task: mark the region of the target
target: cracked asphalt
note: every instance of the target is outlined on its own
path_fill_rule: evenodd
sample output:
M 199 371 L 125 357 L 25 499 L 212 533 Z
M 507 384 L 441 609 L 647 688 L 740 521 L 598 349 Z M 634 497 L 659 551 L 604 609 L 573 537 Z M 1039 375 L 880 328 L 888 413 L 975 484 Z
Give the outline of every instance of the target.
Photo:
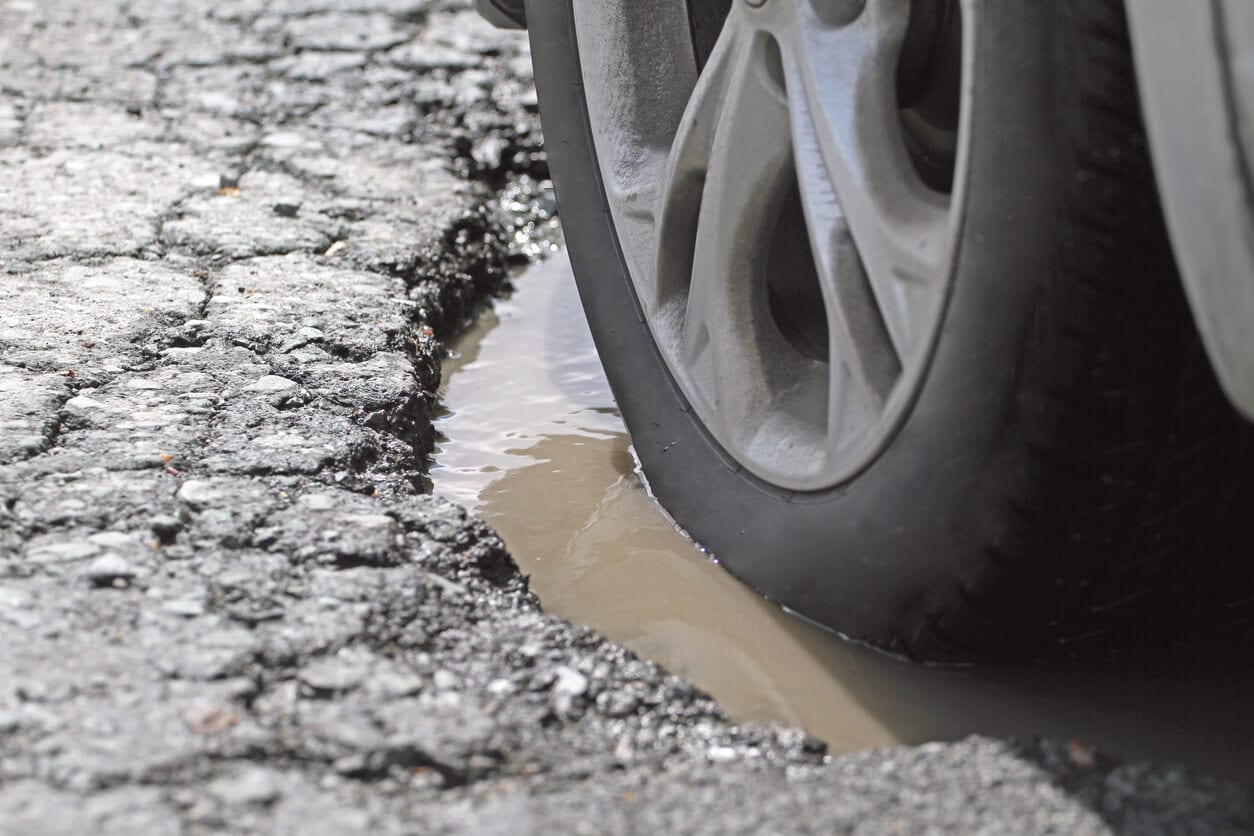
M 1126 763 L 1058 742 L 979 740 L 832 757 L 800 730 L 731 724 L 708 696 L 587 629 L 545 615 L 497 535 L 460 508 L 426 493 L 424 472 L 443 345 L 554 229 L 525 38 L 492 30 L 455 0 L 0 0 L 0 833 L 18 833 L 802 832 L 1236 832 L 1254 830 L 1254 792 L 1167 765 Z

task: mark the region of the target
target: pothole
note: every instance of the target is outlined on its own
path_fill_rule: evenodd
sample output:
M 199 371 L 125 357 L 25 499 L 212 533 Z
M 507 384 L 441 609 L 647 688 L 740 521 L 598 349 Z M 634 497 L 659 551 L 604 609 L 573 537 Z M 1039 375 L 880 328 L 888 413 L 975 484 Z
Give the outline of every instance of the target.
M 1171 760 L 1243 778 L 1254 763 L 1246 742 L 1254 738 L 1254 719 L 1244 707 L 1254 681 L 1254 665 L 1217 649 L 1212 659 L 1168 652 L 1131 659 L 1091 659 L 1062 666 L 955 670 L 928 668 L 886 658 L 793 618 L 736 581 L 685 538 L 651 500 L 636 475 L 627 435 L 597 358 L 564 253 L 520 274 L 514 294 L 487 312 L 457 343 L 444 367 L 443 406 L 432 476 L 436 492 L 475 510 L 497 529 L 548 611 L 591 627 L 705 688 L 737 720 L 777 721 L 803 727 L 840 752 L 892 744 L 955 739 L 973 734 L 1074 740 L 1126 756 Z

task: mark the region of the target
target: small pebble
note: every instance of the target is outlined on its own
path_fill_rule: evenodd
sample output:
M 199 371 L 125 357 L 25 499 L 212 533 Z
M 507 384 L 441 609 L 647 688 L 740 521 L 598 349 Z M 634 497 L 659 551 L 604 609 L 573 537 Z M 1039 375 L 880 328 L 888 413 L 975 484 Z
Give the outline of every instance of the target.
M 181 520 L 171 515 L 157 515 L 150 520 L 150 529 L 163 544 L 171 543 L 183 527 Z
M 99 588 L 114 586 L 128 583 L 134 579 L 136 573 L 132 566 L 123 558 L 115 554 L 109 553 L 94 560 L 88 567 L 85 574 L 91 584 Z
M 365 674 L 362 667 L 352 662 L 332 657 L 314 661 L 301 670 L 299 677 L 302 683 L 318 692 L 343 692 L 352 690 L 359 686 Z
M 587 692 L 589 683 L 587 677 L 580 673 L 567 667 L 562 667 L 557 670 L 554 688 L 555 693 L 572 697 L 581 696 Z
M 209 792 L 228 805 L 261 805 L 273 803 L 280 797 L 281 793 L 274 776 L 270 770 L 257 767 L 249 767 L 235 774 L 214 779 L 208 786 Z
M 187 618 L 193 618 L 204 614 L 205 608 L 203 601 L 192 598 L 181 598 L 166 602 L 161 608 L 167 612 Z
M 289 389 L 296 388 L 298 384 L 290 379 L 275 375 L 265 375 L 252 384 L 244 387 L 244 391 L 252 392 L 273 393 L 284 391 Z

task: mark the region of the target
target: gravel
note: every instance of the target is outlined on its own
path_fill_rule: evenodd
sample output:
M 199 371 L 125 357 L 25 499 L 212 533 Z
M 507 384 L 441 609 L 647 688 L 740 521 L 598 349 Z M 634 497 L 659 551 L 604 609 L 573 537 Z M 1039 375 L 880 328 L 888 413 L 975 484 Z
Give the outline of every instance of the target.
M 498 537 L 480 521 L 423 490 L 443 342 L 507 282 L 509 264 L 543 251 L 555 234 L 524 38 L 490 30 L 460 2 L 436 0 L 0 1 L 0 627 L 0 833 L 416 832 L 916 832 L 1216 832 L 1254 829 L 1254 794 L 1168 765 L 1126 763 L 1059 743 L 976 740 L 833 757 L 798 729 L 732 724 L 704 693 L 584 628 L 545 615 Z

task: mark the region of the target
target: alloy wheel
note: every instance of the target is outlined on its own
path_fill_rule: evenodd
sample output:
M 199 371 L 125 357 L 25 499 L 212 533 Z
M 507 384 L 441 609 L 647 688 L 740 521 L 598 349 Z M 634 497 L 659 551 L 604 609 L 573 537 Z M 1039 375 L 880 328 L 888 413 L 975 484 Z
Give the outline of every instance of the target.
M 575 17 L 594 138 L 610 205 L 641 313 L 683 397 L 732 461 L 779 489 L 808 492 L 837 485 L 867 468 L 900 425 L 926 373 L 951 281 L 962 217 L 969 97 L 962 94 L 974 5 L 938 0 L 758 0 L 710 0 L 714 9 L 695 0 L 575 0 Z

